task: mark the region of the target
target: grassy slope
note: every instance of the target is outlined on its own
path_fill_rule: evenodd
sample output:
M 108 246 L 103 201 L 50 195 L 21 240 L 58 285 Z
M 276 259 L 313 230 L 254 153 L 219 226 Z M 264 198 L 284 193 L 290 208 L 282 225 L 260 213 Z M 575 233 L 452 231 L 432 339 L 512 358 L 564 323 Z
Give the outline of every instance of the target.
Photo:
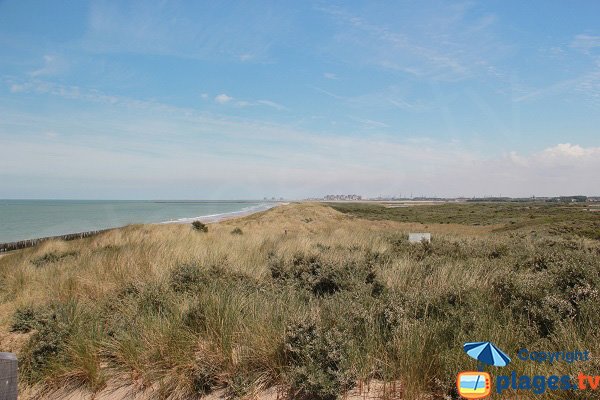
M 588 349 L 599 353 L 598 302 L 600 246 L 592 234 L 600 216 L 571 208 L 467 204 L 388 209 L 370 205 L 334 205 L 340 212 L 319 204 L 289 205 L 239 220 L 211 225 L 208 233 L 194 232 L 189 225 L 133 226 L 74 242 L 50 242 L 0 258 L 0 349 L 20 352 L 23 389 L 69 387 L 98 392 L 115 380 L 140 388 L 154 387 L 156 397 L 192 398 L 222 387 L 230 397 L 240 396 L 274 384 L 318 398 L 331 398 L 359 380 L 377 379 L 396 382 L 407 399 L 424 394 L 451 394 L 455 372 L 476 367 L 459 349 L 464 341 L 491 340 L 513 355 L 522 346 L 544 350 Z M 516 370 L 529 373 L 575 373 L 581 366 L 515 363 Z M 407 245 L 405 232 L 425 229 L 435 233 L 432 245 Z M 243 235 L 230 234 L 234 227 L 242 228 Z M 586 370 L 592 371 L 599 366 L 596 360 Z

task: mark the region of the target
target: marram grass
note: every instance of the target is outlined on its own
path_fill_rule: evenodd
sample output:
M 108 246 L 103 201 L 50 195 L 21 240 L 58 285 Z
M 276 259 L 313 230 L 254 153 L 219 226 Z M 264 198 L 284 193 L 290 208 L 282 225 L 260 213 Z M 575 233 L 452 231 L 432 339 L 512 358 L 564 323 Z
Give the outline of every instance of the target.
M 460 350 L 464 341 L 489 340 L 513 355 L 522 347 L 552 350 L 585 349 L 599 355 L 600 244 L 592 234 L 600 216 L 582 209 L 534 207 L 512 211 L 505 205 L 462 204 L 459 209 L 446 206 L 420 206 L 416 211 L 396 211 L 377 206 L 335 206 L 345 213 L 317 204 L 292 204 L 245 218 L 211 225 L 206 233 L 187 225 L 137 225 L 70 242 L 53 241 L 0 257 L 0 349 L 18 352 L 21 368 L 21 389 L 26 397 L 51 398 L 56 391 L 98 393 L 119 384 L 139 393 L 152 388 L 153 398 L 199 398 L 217 391 L 221 397 L 238 398 L 258 396 L 267 388 L 276 387 L 289 397 L 334 400 L 356 386 L 363 388 L 371 381 L 386 381 L 396 395 L 405 398 L 453 398 L 456 373 L 476 368 L 476 363 Z M 518 373 L 541 374 L 576 373 L 576 365 L 525 364 Z M 406 240 L 407 231 L 432 231 L 433 243 L 410 245 Z M 592 373 L 600 364 L 595 357 L 587 367 Z M 560 393 L 546 392 L 546 398 L 562 398 Z

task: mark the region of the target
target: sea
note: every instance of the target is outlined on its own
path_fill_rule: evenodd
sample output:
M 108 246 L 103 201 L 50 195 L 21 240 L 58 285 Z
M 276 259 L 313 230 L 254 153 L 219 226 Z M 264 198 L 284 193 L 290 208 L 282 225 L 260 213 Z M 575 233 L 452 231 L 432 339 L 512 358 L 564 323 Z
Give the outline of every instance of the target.
M 233 216 L 249 214 L 274 207 L 277 203 L 266 201 L 181 201 L 171 200 L 167 201 L 151 200 L 144 201 L 76 200 L 0 200 L 0 243 L 10 242 L 111 228 L 140 223 L 188 223 L 194 220 L 214 221 Z

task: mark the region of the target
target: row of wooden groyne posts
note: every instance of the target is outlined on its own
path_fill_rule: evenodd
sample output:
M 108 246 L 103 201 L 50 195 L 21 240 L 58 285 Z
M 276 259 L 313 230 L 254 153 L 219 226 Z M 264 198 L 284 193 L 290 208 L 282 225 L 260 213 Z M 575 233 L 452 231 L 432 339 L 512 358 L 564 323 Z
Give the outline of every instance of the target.
M 63 240 L 67 241 L 89 237 L 111 230 L 112 229 L 105 229 L 101 230 L 98 230 L 76 233 L 54 236 L 19 241 L 6 243 L 0 243 L 0 253 L 32 247 L 42 242 L 49 240 Z

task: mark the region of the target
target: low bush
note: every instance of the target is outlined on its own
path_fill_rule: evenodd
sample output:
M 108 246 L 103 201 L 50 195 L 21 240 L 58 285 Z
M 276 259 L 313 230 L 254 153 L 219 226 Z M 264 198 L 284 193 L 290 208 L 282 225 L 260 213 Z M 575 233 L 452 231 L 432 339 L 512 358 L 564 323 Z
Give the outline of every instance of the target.
M 201 270 L 199 266 L 194 264 L 182 264 L 177 266 L 171 271 L 170 278 L 170 287 L 176 292 L 189 292 L 199 285 L 205 275 Z
M 155 315 L 165 315 L 172 314 L 176 308 L 176 300 L 171 292 L 165 286 L 160 283 L 156 283 L 152 282 L 145 285 L 140 292 L 137 299 L 138 303 L 137 303 L 139 311 L 146 314 Z
M 45 266 L 49 264 L 55 263 L 63 259 L 70 257 L 74 257 L 79 254 L 76 252 L 66 252 L 62 253 L 56 252 L 49 252 L 40 257 L 36 258 L 31 261 L 32 264 L 39 268 Z
M 354 386 L 356 377 L 348 363 L 347 350 L 348 342 L 342 333 L 336 329 L 322 329 L 313 321 L 303 321 L 291 325 L 287 327 L 284 344 L 285 354 L 288 361 L 288 373 L 292 391 L 294 395 L 317 400 L 334 400 L 339 398 Z
M 496 279 L 493 286 L 502 306 L 511 310 L 513 314 L 533 323 L 542 337 L 547 337 L 553 333 L 558 324 L 578 319 L 580 307 L 582 303 L 598 299 L 600 284 L 600 279 L 594 257 L 588 254 L 570 251 L 558 253 L 550 251 L 542 253 L 538 251 L 519 266 L 517 271 L 508 271 Z
M 32 307 L 30 306 L 17 309 L 13 316 L 13 320 L 10 328 L 10 332 L 27 333 L 36 328 L 39 324 L 40 312 Z
M 22 373 L 26 381 L 33 383 L 39 381 L 48 373 L 47 370 L 51 368 L 53 364 L 57 364 L 60 359 L 64 359 L 68 341 L 72 328 L 72 323 L 75 310 L 75 304 L 67 303 L 58 303 L 50 306 L 47 311 L 40 315 L 35 325 L 35 332 L 28 340 L 21 352 L 21 360 L 20 365 Z
M 192 222 L 192 226 L 194 230 L 201 232 L 208 232 L 208 226 L 202 222 L 197 220 Z
M 232 236 L 233 235 L 241 235 L 243 234 L 243 230 L 242 232 L 241 228 L 237 227 L 235 228 L 231 231 Z
M 373 286 L 373 294 L 379 294 L 382 290 L 381 283 L 377 281 L 373 267 L 366 262 L 360 263 L 349 261 L 341 265 L 326 261 L 318 256 L 311 255 L 307 256 L 298 254 L 289 262 L 278 259 L 272 259 L 270 265 L 271 277 L 280 284 L 290 284 L 309 291 L 316 297 L 321 297 L 331 295 L 342 290 L 357 290 L 368 285 Z

